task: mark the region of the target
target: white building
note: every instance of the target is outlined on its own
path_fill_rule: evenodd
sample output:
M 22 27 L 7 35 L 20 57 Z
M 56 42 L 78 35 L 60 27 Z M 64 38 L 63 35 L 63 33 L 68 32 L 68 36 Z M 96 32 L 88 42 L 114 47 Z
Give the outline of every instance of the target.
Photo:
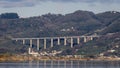
M 39 53 L 32 50 L 33 49 L 29 47 L 28 52 L 28 54 L 36 56 L 40 55 L 39 54 Z

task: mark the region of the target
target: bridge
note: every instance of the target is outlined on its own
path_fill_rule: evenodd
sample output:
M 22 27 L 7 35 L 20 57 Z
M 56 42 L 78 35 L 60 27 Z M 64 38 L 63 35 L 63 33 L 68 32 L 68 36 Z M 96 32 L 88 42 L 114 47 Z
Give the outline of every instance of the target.
M 54 40 L 55 39 L 57 39 L 57 44 L 60 45 L 60 40 L 63 39 L 64 39 L 64 43 L 65 47 L 67 44 L 67 40 L 70 39 L 70 47 L 73 48 L 74 39 L 78 40 L 77 41 L 77 44 L 80 44 L 80 39 L 83 38 L 83 42 L 85 43 L 91 40 L 94 40 L 94 38 L 98 38 L 101 36 L 95 35 L 93 35 L 89 36 L 71 36 L 57 37 L 47 37 L 33 38 L 12 38 L 12 40 L 19 41 L 19 40 L 22 41 L 23 46 L 26 42 L 24 41 L 29 40 L 30 46 L 31 49 L 33 46 L 32 47 L 33 41 L 34 40 L 38 41 L 37 42 L 37 50 L 39 50 L 40 46 L 40 41 L 43 40 L 44 48 L 45 50 L 47 48 L 46 44 L 47 46 L 47 40 L 49 39 L 51 41 L 50 45 L 51 49 L 54 45 L 53 46 Z

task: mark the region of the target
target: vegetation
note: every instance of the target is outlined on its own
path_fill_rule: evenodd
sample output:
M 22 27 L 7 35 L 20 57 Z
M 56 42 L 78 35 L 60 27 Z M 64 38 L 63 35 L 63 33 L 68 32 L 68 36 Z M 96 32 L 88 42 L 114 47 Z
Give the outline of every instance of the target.
M 69 54 L 69 55 L 73 54 L 90 55 L 97 55 L 101 53 L 103 53 L 111 49 L 115 49 L 116 51 L 110 55 L 115 55 L 120 56 L 119 49 L 120 51 L 120 30 L 120 12 L 110 11 L 97 14 L 92 13 L 94 12 L 84 11 L 79 10 L 69 14 L 64 15 L 58 14 L 47 14 L 40 16 L 36 17 L 24 18 L 18 18 L 20 17 L 16 14 L 18 13 L 5 13 L 0 15 L 0 53 L 8 53 L 6 52 L 15 53 L 22 53 L 27 52 L 27 50 L 29 46 L 29 39 L 25 45 L 20 44 L 21 42 L 22 41 L 16 42 L 9 40 L 14 37 L 34 37 L 59 36 L 64 36 L 83 35 L 91 35 L 96 33 L 102 35 L 104 35 L 104 37 L 102 37 L 93 41 L 90 41 L 86 43 L 81 43 L 80 45 L 76 44 L 74 44 L 74 48 L 71 49 L 69 44 L 65 47 L 61 46 L 64 44 L 60 44 L 62 45 L 58 47 L 56 43 L 54 43 L 55 46 L 56 47 L 47 49 L 49 51 L 53 49 L 61 50 L 64 51 L 60 54 L 63 55 Z M 33 42 L 33 48 L 36 48 L 36 42 Z M 43 44 L 41 44 L 41 51 L 43 48 Z M 118 45 L 119 46 L 118 48 L 114 48 L 116 47 L 113 47 Z M 50 41 L 47 42 L 50 43 Z M 50 46 L 48 45 L 47 45 L 48 47 Z
M 0 15 L 0 18 L 3 19 L 14 19 L 19 18 L 18 14 L 16 13 L 4 13 Z

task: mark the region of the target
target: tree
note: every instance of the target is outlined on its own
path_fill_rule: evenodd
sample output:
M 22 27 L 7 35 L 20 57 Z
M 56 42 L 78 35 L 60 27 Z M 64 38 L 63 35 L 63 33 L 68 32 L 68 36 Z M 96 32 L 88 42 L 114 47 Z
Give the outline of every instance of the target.
M 19 18 L 18 14 L 16 13 L 4 13 L 0 15 L 0 18 L 3 19 L 14 19 Z

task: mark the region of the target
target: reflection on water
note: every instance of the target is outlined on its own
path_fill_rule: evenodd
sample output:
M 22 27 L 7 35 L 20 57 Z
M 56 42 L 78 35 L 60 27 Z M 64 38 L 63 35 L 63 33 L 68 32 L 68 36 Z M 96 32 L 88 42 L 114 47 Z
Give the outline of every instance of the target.
M 0 68 L 120 68 L 120 61 L 112 61 L 114 62 L 110 61 L 112 62 L 108 61 L 40 61 L 34 62 L 30 61 L 32 62 L 17 63 L 0 63 Z

